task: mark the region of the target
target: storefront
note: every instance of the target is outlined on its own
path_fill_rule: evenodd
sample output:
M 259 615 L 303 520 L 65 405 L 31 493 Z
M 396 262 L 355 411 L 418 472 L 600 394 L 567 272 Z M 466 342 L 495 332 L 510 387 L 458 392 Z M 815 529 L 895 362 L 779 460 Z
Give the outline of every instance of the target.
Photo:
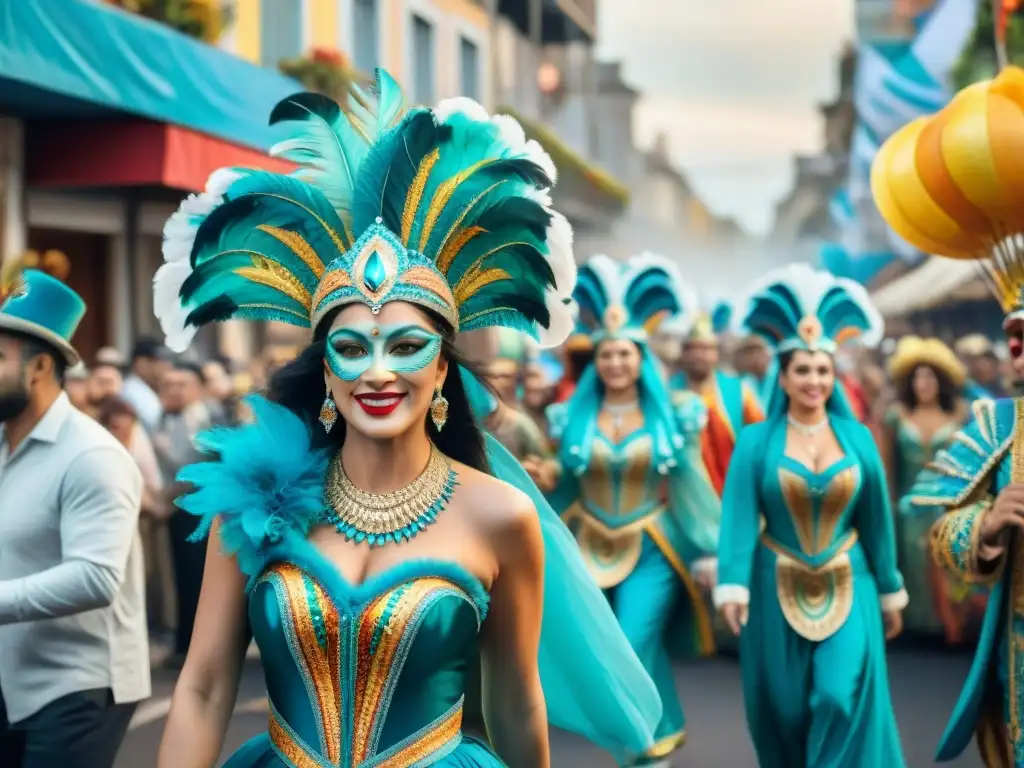
M 217 168 L 234 165 L 288 171 L 292 166 L 265 155 L 277 136 L 264 119 L 278 100 L 302 87 L 272 70 L 261 68 L 163 26 L 100 3 L 47 3 L 30 1 L 0 5 L 0 256 L 57 251 L 68 257 L 67 282 L 81 294 L 90 308 L 74 341 L 88 361 L 100 346 L 113 345 L 127 352 L 136 337 L 160 331 L 152 310 L 152 278 L 161 262 L 161 227 L 185 194 L 202 190 L 209 174 Z M 231 328 L 201 334 L 191 351 L 201 355 L 227 345 L 229 354 L 242 358 L 252 353 L 253 337 Z

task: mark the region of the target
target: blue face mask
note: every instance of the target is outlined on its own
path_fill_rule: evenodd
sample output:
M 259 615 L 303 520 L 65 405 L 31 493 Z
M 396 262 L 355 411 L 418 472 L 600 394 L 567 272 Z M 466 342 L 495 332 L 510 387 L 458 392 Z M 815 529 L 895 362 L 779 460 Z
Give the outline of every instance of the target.
M 350 382 L 357 380 L 372 368 L 376 367 L 400 375 L 412 374 L 422 370 L 432 363 L 440 353 L 442 342 L 441 336 L 418 325 L 411 324 L 379 325 L 371 323 L 362 323 L 339 328 L 329 334 L 326 346 L 326 361 L 331 371 L 342 380 Z

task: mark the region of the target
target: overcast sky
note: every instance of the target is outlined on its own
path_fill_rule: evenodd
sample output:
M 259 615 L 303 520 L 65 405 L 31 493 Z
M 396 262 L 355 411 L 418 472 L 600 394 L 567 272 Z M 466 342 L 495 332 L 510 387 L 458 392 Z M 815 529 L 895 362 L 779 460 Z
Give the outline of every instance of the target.
M 843 41 L 853 38 L 853 0 L 603 0 L 600 4 L 600 56 L 624 61 L 625 79 L 644 93 L 636 119 L 638 141 L 646 147 L 660 130 L 669 134 L 672 154 L 696 190 L 714 212 L 733 216 L 755 235 L 767 232 L 772 225 L 775 203 L 785 195 L 793 180 L 793 154 L 816 152 L 823 144 L 823 129 L 817 105 L 832 99 L 837 91 L 837 57 Z

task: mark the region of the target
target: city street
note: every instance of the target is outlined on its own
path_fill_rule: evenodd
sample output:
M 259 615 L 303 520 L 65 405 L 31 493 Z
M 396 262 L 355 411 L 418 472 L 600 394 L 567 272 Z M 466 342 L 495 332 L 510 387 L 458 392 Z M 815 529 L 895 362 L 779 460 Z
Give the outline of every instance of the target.
M 683 694 L 689 719 L 690 742 L 674 763 L 682 768 L 756 768 L 752 748 L 747 737 L 743 717 L 738 670 L 733 660 L 718 659 L 678 668 L 678 685 Z M 969 657 L 961 653 L 901 650 L 890 655 L 890 673 L 897 714 L 909 768 L 924 768 L 935 764 L 931 756 L 968 667 Z M 154 675 L 154 698 L 140 707 L 117 764 L 117 768 L 149 768 L 153 766 L 174 677 L 165 671 Z M 264 691 L 258 660 L 249 661 L 239 695 L 239 703 L 225 744 L 225 755 L 266 726 Z M 552 747 L 554 768 L 612 768 L 613 763 L 594 748 L 566 734 L 555 733 Z M 972 749 L 957 762 L 946 764 L 955 768 L 982 768 Z

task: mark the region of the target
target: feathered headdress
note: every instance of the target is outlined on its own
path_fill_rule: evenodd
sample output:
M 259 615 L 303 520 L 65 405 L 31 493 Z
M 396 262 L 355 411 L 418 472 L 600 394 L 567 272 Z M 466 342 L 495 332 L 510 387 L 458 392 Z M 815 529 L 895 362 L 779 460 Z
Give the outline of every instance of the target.
M 325 96 L 303 92 L 278 103 L 270 117 L 271 124 L 288 124 L 293 133 L 270 153 L 298 164 L 300 169 L 288 176 L 239 168 L 218 170 L 210 178 L 205 192 L 185 200 L 164 229 L 164 263 L 154 279 L 155 309 L 172 348 L 183 350 L 200 325 L 234 318 L 281 321 L 315 329 L 333 310 L 357 302 L 377 312 L 386 302 L 408 301 L 438 314 L 457 332 L 498 325 L 526 332 L 547 345 L 560 344 L 572 329 L 570 295 L 575 278 L 571 226 L 551 206 L 549 191 L 555 179 L 554 163 L 535 141 L 527 141 L 520 126 L 510 116 L 489 116 L 479 104 L 467 99 L 450 99 L 434 109 L 406 109 L 400 88 L 386 72 L 377 69 L 375 89 L 369 94 L 355 88 L 345 109 Z
M 834 353 L 839 345 L 855 339 L 868 346 L 874 346 L 881 340 L 884 329 L 882 318 L 872 304 L 866 289 L 852 280 L 836 278 L 830 273 L 816 270 L 809 265 L 797 263 L 770 272 L 749 289 L 746 299 L 737 303 L 736 328 L 737 332 L 755 334 L 765 339 L 779 353 L 801 349 Z
M 683 282 L 676 266 L 666 258 L 652 253 L 644 253 L 633 257 L 623 264 L 604 255 L 595 255 L 580 268 L 573 296 L 578 306 L 577 330 L 588 333 L 593 341 L 615 337 L 629 338 L 635 341 L 645 341 L 650 333 L 668 318 L 684 315 L 696 309 L 696 298 Z
M 983 276 L 1008 317 L 1024 318 L 1024 168 L 1024 69 L 1010 66 L 1003 70 L 994 80 L 977 83 L 961 90 L 941 112 L 910 122 L 890 137 L 879 151 L 872 166 L 871 183 L 873 195 L 881 215 L 897 234 L 923 252 L 959 259 L 978 260 Z
M 717 335 L 720 335 L 728 332 L 732 324 L 733 308 L 731 303 L 725 300 L 719 300 L 714 304 L 710 313 L 710 319 L 713 332 Z

